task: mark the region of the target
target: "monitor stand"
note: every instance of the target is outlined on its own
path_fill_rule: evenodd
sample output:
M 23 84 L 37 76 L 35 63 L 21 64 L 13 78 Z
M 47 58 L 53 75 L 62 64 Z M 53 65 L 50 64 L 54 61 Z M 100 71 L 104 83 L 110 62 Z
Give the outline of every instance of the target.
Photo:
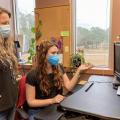
M 120 81 L 115 78 L 117 77 L 114 77 L 113 84 L 113 88 L 117 90 L 118 88 L 119 85 L 120 87 Z

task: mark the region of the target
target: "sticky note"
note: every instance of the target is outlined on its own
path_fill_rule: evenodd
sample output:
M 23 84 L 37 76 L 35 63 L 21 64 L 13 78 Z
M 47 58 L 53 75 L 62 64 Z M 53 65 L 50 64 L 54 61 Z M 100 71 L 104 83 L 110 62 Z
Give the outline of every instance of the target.
M 69 31 L 61 31 L 60 35 L 63 37 L 68 37 L 69 35 Z

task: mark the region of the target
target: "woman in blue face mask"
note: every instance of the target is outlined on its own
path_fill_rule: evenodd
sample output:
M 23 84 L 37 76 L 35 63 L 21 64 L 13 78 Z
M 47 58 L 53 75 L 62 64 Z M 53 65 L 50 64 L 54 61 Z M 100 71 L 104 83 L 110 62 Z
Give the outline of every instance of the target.
M 41 41 L 41 42 L 36 48 L 36 64 L 33 70 L 32 70 L 27 74 L 26 85 L 26 96 L 28 108 L 28 112 L 30 117 L 29 120 L 32 120 L 36 113 L 40 112 L 42 107 L 48 106 L 56 103 L 60 103 L 64 98 L 63 93 L 63 86 L 69 91 L 71 91 L 78 81 L 81 70 L 85 70 L 89 68 L 90 66 L 85 65 L 81 65 L 77 70 L 75 74 L 71 80 L 70 81 L 66 74 L 63 67 L 59 63 L 59 58 L 57 45 L 55 43 L 48 41 Z
M 9 38 L 10 34 L 10 23 L 9 25 L 11 15 L 10 12 L 3 8 L 0 8 L 0 36 L 2 39 L 6 39 Z
M 6 9 L 0 8 L 0 120 L 14 120 L 14 108 L 16 103 L 17 97 L 17 89 L 16 74 L 18 63 L 17 65 L 17 60 L 15 56 L 13 51 L 14 45 L 14 43 L 12 39 L 10 39 L 10 27 L 9 23 L 11 15 Z
M 0 25 L 0 34 L 2 38 L 3 39 L 7 39 L 10 35 L 10 25 Z

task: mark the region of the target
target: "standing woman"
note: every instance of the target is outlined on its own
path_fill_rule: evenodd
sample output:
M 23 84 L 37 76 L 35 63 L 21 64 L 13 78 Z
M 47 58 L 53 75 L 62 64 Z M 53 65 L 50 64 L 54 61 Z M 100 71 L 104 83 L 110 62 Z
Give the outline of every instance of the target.
M 14 42 L 12 38 L 11 40 L 10 33 L 10 24 L 9 24 L 11 16 L 10 12 L 5 9 L 0 7 L 0 120 L 14 120 L 14 115 L 13 113 L 15 105 L 17 98 L 17 90 L 16 75 L 17 69 L 18 63 L 17 65 L 17 60 L 14 53 Z
M 69 79 L 63 68 L 59 63 L 58 48 L 56 44 L 52 42 L 48 41 L 41 41 L 41 43 L 37 46 L 36 53 L 36 63 L 35 67 L 32 71 L 28 73 L 26 83 L 26 96 L 28 107 L 29 107 L 28 112 L 30 117 L 29 120 L 34 120 L 34 115 L 42 110 L 43 107 L 57 103 L 59 103 L 64 99 L 63 92 L 63 87 L 64 87 L 69 91 L 71 91 L 77 83 L 79 79 L 80 73 L 83 70 L 89 69 L 90 65 L 83 65 L 79 66 L 75 74 L 71 80 L 69 80 Z

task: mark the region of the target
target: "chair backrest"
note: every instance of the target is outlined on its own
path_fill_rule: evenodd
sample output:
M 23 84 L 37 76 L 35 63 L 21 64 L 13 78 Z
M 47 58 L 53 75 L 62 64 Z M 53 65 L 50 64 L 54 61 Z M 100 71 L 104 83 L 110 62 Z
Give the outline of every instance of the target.
M 25 85 L 26 81 L 26 76 L 23 76 L 20 80 L 18 84 L 18 99 L 16 105 L 16 109 L 15 120 L 28 120 L 29 117 L 27 113 L 23 108 L 23 106 L 26 100 L 26 91 L 25 93 L 26 89 Z
M 26 76 L 23 76 L 19 82 L 18 87 L 18 98 L 16 106 L 18 108 L 22 107 L 26 100 L 26 91 L 25 93 L 26 89 L 25 84 L 26 80 Z

